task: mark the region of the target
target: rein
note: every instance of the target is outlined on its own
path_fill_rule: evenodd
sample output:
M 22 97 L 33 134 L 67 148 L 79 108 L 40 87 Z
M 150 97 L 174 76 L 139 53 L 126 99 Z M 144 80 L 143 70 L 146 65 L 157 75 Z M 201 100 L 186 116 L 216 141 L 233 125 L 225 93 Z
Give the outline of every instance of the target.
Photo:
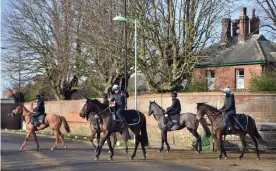
M 104 109 L 104 110 L 100 112 L 95 114 L 96 115 L 98 115 L 104 112 L 110 108 L 110 106 Z

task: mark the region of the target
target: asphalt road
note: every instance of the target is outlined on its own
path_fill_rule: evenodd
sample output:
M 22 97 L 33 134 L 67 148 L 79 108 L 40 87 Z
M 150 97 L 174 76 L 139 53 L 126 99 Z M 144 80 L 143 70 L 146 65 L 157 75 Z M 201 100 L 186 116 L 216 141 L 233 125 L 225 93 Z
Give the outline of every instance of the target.
M 53 146 L 54 138 L 38 136 L 38 140 L 40 143 L 40 150 L 36 151 L 36 144 L 32 135 L 23 151 L 19 150 L 21 144 L 25 135 L 12 133 L 1 132 L 1 148 L 2 152 L 1 157 L 1 170 L 20 170 L 33 171 L 37 170 L 41 171 L 46 170 L 83 171 L 81 170 L 105 171 L 103 170 L 112 171 L 118 170 L 123 171 L 173 171 L 181 171 L 185 170 L 194 171 L 199 171 L 204 169 L 196 168 L 192 168 L 191 166 L 177 165 L 165 160 L 157 160 L 149 158 L 146 160 L 142 160 L 142 155 L 140 147 L 137 151 L 136 157 L 133 161 L 129 160 L 130 153 L 133 153 L 131 148 L 128 155 L 124 154 L 122 150 L 115 149 L 115 154 L 112 161 L 107 160 L 109 156 L 107 150 L 103 149 L 99 161 L 94 161 L 95 153 L 93 149 L 89 144 L 67 139 L 64 140 L 68 148 L 67 150 L 62 148 L 60 144 L 59 144 L 58 148 L 53 151 L 49 150 Z M 147 153 L 154 153 L 156 150 L 147 149 Z

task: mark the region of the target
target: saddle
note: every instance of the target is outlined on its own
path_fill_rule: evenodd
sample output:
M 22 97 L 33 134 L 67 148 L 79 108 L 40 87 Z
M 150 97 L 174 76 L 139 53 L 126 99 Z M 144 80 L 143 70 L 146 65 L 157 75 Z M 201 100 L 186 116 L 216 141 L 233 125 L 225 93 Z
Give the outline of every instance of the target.
M 125 121 L 129 126 L 131 125 L 135 125 L 140 123 L 140 116 L 138 112 L 139 111 L 133 110 L 127 110 L 123 112 L 122 115 L 122 116 Z M 116 114 L 115 109 L 113 108 L 111 108 L 109 109 L 111 114 L 112 114 L 112 118 L 114 121 L 118 121 L 118 122 L 120 121 L 117 115 Z
M 234 117 L 233 125 L 235 129 L 239 130 L 243 130 L 243 131 L 247 130 L 248 120 L 248 115 L 244 114 L 235 114 Z M 231 122 L 230 124 L 228 122 L 228 126 L 227 130 L 231 130 L 231 125 L 230 127 Z M 230 122 L 232 121 L 228 121 Z
M 40 124 L 46 123 L 45 122 L 46 113 L 44 113 L 44 114 L 37 117 L 34 117 L 39 123 Z M 32 116 L 31 119 L 32 124 L 34 122 Z
M 180 115 L 181 114 L 174 114 L 176 115 L 171 115 L 167 116 L 169 117 L 169 119 L 165 119 L 165 123 L 163 124 L 166 124 L 168 128 L 171 128 L 175 125 L 179 125 Z

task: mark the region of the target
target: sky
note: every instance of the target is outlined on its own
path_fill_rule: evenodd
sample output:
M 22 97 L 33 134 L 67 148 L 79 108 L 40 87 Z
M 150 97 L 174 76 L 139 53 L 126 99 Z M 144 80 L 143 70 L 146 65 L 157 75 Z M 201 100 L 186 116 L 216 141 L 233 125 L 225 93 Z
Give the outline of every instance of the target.
M 265 16 L 264 13 L 257 8 L 255 3 L 254 2 L 253 4 L 254 0 L 241 0 L 237 6 L 235 7 L 236 11 L 231 14 L 231 19 L 238 19 L 241 13 L 241 8 L 243 7 L 247 7 L 247 15 L 251 16 L 252 12 L 252 8 L 255 8 L 256 8 L 256 11 L 256 15 L 261 17 L 259 18 L 261 18 Z M 1 38 L 1 47 L 5 47 L 5 45 L 2 41 L 2 36 L 3 38 L 2 31 L 2 16 L 3 12 L 10 10 L 7 4 L 8 4 L 9 1 L 13 1 L 11 0 L 1 0 Z M 10 83 L 2 78 L 3 73 L 2 72 L 0 76 L 1 78 L 1 98 L 2 96 L 2 92 L 9 84 Z M 260 29 L 260 34 L 264 34 L 265 33 L 261 30 Z M 2 55 L 2 49 L 0 49 L 1 53 L 1 57 Z M 221 27 L 221 25 L 217 27 L 220 29 Z M 265 36 L 269 39 L 269 38 L 266 34 Z M 1 65 L 2 67 L 2 64 Z

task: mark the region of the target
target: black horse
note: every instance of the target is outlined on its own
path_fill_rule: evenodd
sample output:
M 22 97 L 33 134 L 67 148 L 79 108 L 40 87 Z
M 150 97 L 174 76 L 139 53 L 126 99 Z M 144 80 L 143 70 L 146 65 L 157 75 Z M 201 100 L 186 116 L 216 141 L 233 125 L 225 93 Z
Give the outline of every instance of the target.
M 91 113 L 97 114 L 102 121 L 103 121 L 102 130 L 105 134 L 99 145 L 95 160 L 98 160 L 101 152 L 101 150 L 105 142 L 109 138 L 112 133 L 117 132 L 123 132 L 124 128 L 121 127 L 121 123 L 113 119 L 112 113 L 108 110 L 110 106 L 101 103 L 101 102 L 96 99 L 87 99 L 87 100 L 84 106 L 84 110 L 88 113 L 93 112 Z M 135 124 L 130 124 L 129 127 L 134 134 L 135 136 L 135 147 L 132 155 L 131 156 L 132 161 L 133 159 L 136 155 L 137 148 L 139 144 L 140 143 L 141 143 L 144 159 L 146 159 L 146 153 L 145 146 L 148 146 L 148 138 L 146 126 L 146 118 L 144 114 L 142 112 L 134 110 L 127 110 L 125 115 L 133 115 L 134 113 L 139 117 L 139 121 Z M 114 153 L 112 148 L 109 150 L 111 151 L 109 160 L 110 159 L 111 161 L 113 158 Z
M 169 152 L 170 148 L 170 147 L 167 141 L 167 132 L 170 131 L 180 130 L 186 127 L 197 140 L 196 143 L 196 149 L 197 153 L 201 153 L 199 152 L 202 151 L 201 138 L 197 131 L 197 130 L 199 123 L 196 119 L 196 115 L 192 113 L 183 113 L 180 115 L 179 122 L 179 126 L 170 128 L 165 124 L 164 123 L 164 118 L 165 120 L 164 112 L 165 112 L 155 101 L 151 102 L 150 100 L 148 115 L 150 116 L 153 114 L 154 117 L 158 122 L 159 129 L 161 130 L 161 146 L 159 150 L 160 153 L 163 150 L 164 146 L 164 142 L 166 143 L 167 147 L 167 152 Z M 201 119 L 200 121 L 204 130 L 205 131 L 207 136 L 211 135 L 210 129 L 208 127 L 205 119 Z
M 90 127 L 89 125 L 91 132 L 91 137 L 90 141 L 93 147 L 97 149 L 95 151 L 99 150 L 97 148 L 99 144 L 100 140 L 100 136 L 101 132 L 103 132 L 101 128 L 103 127 L 103 124 L 98 117 L 98 116 L 91 112 L 90 113 L 86 113 L 85 108 L 83 107 L 80 113 L 80 117 L 85 118 L 90 121 Z M 113 137 L 114 143 L 113 141 L 113 146 L 111 146 L 111 142 L 109 137 L 107 140 L 108 146 L 114 150 L 117 141 L 117 137 L 115 131 L 111 136 Z M 120 133 L 123 138 L 125 142 L 125 153 L 128 153 L 128 143 L 127 145 L 128 140 L 127 136 L 124 136 L 122 131 Z M 96 134 L 97 136 L 97 146 L 95 145 L 93 141 L 95 137 Z M 110 150 L 109 151 L 110 153 Z
M 220 113 L 218 109 L 205 103 L 197 103 L 197 119 L 199 120 L 206 114 L 208 117 L 213 126 L 214 132 L 216 137 L 219 139 L 220 143 L 220 150 L 219 159 L 221 159 L 223 154 L 224 154 L 226 160 L 228 157 L 224 148 L 224 146 L 222 138 L 223 135 L 232 134 L 239 134 L 242 145 L 243 146 L 239 159 L 243 158 L 246 146 L 245 139 L 246 133 L 247 135 L 248 133 L 255 145 L 257 156 L 258 161 L 260 158 L 257 140 L 261 143 L 265 144 L 265 143 L 258 132 L 258 131 L 256 127 L 255 120 L 251 117 L 247 115 L 243 114 L 237 114 L 235 117 L 235 121 L 239 120 L 239 118 L 241 118 L 239 124 L 242 128 L 236 132 L 232 133 L 229 132 L 229 133 L 224 130 L 224 124 L 223 120 L 224 118 L 222 114 L 223 113 Z

